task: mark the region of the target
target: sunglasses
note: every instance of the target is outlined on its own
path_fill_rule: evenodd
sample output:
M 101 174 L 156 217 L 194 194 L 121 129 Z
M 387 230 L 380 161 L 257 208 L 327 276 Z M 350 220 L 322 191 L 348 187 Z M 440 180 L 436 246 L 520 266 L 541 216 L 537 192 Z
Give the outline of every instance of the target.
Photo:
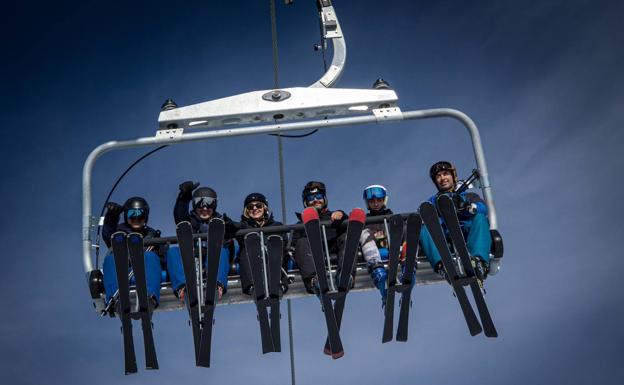
M 320 193 L 316 193 L 314 194 L 310 194 L 306 195 L 306 200 L 307 202 L 311 202 L 317 200 L 324 200 L 325 197 L 324 194 Z
M 264 205 L 261 203 L 250 203 L 246 206 L 247 210 L 251 210 L 264 208 Z

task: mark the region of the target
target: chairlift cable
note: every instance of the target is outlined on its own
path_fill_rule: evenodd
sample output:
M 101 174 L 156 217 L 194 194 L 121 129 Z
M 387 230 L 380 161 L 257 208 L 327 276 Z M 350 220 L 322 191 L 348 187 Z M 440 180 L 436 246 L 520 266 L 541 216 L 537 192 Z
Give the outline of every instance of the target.
M 279 89 L 279 73 L 278 58 L 277 35 L 276 17 L 275 0 L 269 0 L 270 6 L 271 29 L 272 39 L 273 66 L 274 74 L 274 89 Z M 282 136 L 278 132 L 277 136 L 280 182 L 281 205 L 282 217 L 282 223 L 286 224 L 286 206 L 285 199 L 284 164 L 282 142 Z M 291 381 L 292 385 L 295 385 L 294 349 L 293 335 L 292 330 L 292 316 L 290 299 L 287 299 L 288 326 L 289 336 L 289 344 L 291 375 Z M 318 130 L 315 130 L 310 133 L 297 137 L 302 137 L 310 135 Z

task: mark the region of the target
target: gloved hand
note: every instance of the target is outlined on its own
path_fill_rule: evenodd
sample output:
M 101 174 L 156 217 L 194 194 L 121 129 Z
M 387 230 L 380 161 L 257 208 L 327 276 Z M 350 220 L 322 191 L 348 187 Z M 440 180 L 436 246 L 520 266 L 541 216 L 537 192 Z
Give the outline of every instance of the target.
M 182 196 L 186 198 L 190 199 L 192 195 L 192 191 L 198 187 L 200 182 L 186 181 L 179 185 L 179 188 Z
M 453 202 L 458 213 L 466 216 L 475 214 L 477 209 L 476 204 L 470 202 L 465 199 L 465 197 L 459 194 L 453 194 Z
M 120 205 L 114 202 L 109 201 L 109 202 L 106 203 L 106 207 L 107 211 L 114 215 L 119 216 L 123 211 L 123 207 Z

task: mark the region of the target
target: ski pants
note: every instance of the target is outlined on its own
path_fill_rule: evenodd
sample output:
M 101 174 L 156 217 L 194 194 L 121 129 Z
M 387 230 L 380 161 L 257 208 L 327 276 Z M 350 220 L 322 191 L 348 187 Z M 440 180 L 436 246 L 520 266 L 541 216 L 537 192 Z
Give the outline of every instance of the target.
M 172 288 L 177 291 L 182 285 L 186 284 L 186 282 L 182 260 L 179 247 L 173 246 L 168 249 L 166 255 L 168 272 L 171 280 Z M 221 250 L 217 276 L 217 282 L 223 286 L 224 293 L 227 291 L 228 275 L 230 267 L 230 253 L 229 248 L 226 244 Z M 207 257 L 206 253 L 203 253 L 203 268 L 207 269 Z
M 466 240 L 468 250 L 471 256 L 479 256 L 485 263 L 489 263 L 489 256 L 491 245 L 491 238 L 489 228 L 489 223 L 487 217 L 483 214 L 479 213 L 471 218 L 460 222 L 464 236 Z M 424 252 L 433 268 L 441 261 L 440 255 L 426 227 L 422 225 L 420 239 Z
M 149 296 L 154 296 L 158 302 L 159 301 L 160 295 L 160 289 L 162 273 L 159 255 L 151 251 L 144 252 L 147 287 L 147 292 Z M 112 252 L 105 256 L 103 264 L 104 287 L 105 289 L 107 304 L 111 299 L 118 289 L 118 285 L 116 273 L 116 268 L 113 254 Z M 130 281 L 130 285 L 136 284 L 134 275 Z M 128 273 L 132 270 L 130 267 Z

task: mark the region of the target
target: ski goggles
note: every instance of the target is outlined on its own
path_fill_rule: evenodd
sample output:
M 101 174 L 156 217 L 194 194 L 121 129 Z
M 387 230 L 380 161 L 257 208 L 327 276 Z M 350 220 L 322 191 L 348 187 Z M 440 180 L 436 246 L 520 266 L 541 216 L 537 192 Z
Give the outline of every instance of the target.
M 248 211 L 249 210 L 260 209 L 264 207 L 264 204 L 260 202 L 251 202 L 253 203 L 249 203 L 246 207 Z
M 386 191 L 383 189 L 379 187 L 372 187 L 365 190 L 363 196 L 364 194 L 364 199 L 369 200 L 376 198 L 379 199 L 384 199 L 386 196 Z
M 194 207 L 199 208 L 212 208 L 216 207 L 216 198 L 208 197 L 195 197 L 197 198 L 193 198 L 193 203 Z
M 312 194 L 307 194 L 305 198 L 307 202 L 311 202 L 317 200 L 323 200 L 325 199 L 325 195 L 321 193 L 310 193 Z
M 140 208 L 132 208 L 127 210 L 126 215 L 128 219 L 138 218 L 142 218 L 145 217 L 145 210 Z

